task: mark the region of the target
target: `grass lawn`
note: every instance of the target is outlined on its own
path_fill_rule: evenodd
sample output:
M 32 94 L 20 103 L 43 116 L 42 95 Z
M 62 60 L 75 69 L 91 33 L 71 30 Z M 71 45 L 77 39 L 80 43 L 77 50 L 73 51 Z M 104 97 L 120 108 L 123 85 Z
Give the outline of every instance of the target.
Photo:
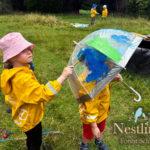
M 57 16 L 30 14 L 19 14 L 17 15 L 8 15 L 0 16 L 0 37 L 9 32 L 17 31 L 22 33 L 28 40 L 33 42 L 36 46 L 34 52 L 35 73 L 38 79 L 41 83 L 45 83 L 49 80 L 54 80 L 59 76 L 64 66 L 66 66 L 70 56 L 74 48 L 73 41 L 79 41 L 88 34 L 96 30 L 103 28 L 111 28 L 120 29 L 132 32 L 135 32 L 143 34 L 150 34 L 150 21 L 140 18 L 136 19 L 132 18 L 110 17 L 104 20 L 97 16 L 96 24 L 95 26 L 83 29 L 77 29 L 72 27 L 69 23 L 89 23 L 90 19 L 88 15 L 57 15 Z M 128 127 L 128 129 L 133 126 L 132 130 L 142 123 L 146 129 L 147 125 L 150 129 L 150 90 L 150 76 L 142 76 L 125 71 L 122 72 L 123 78 L 141 94 L 142 100 L 139 104 L 132 101 L 134 95 L 127 90 L 122 84 L 118 83 L 112 86 L 111 105 L 110 115 L 107 122 L 107 128 L 104 136 L 104 140 L 109 146 L 111 150 L 148 150 L 150 145 L 150 131 L 146 134 L 139 134 L 134 132 L 131 134 L 119 132 L 115 135 L 114 127 L 114 123 L 118 122 L 123 123 Z M 57 97 L 47 104 L 45 115 L 43 122 L 43 128 L 51 130 L 61 131 L 62 134 L 50 136 L 44 139 L 45 143 L 49 145 L 49 149 L 58 150 L 77 150 L 81 139 L 81 124 L 79 120 L 78 105 L 71 92 L 67 82 L 66 82 Z M 21 132 L 19 130 L 14 124 L 10 115 L 6 111 L 7 107 L 4 103 L 4 98 L 0 92 L 0 128 L 4 128 L 15 132 L 22 136 Z M 25 141 L 23 140 L 18 141 L 14 140 L 13 141 L 3 142 L 0 143 L 0 150 L 26 150 Z M 134 124 L 134 117 L 133 113 L 139 106 L 143 107 L 144 112 L 148 117 L 144 120 L 142 118 L 138 124 Z M 95 146 L 91 141 L 90 146 L 90 150 L 96 150 Z M 2 63 L 0 66 L 0 72 L 2 69 Z

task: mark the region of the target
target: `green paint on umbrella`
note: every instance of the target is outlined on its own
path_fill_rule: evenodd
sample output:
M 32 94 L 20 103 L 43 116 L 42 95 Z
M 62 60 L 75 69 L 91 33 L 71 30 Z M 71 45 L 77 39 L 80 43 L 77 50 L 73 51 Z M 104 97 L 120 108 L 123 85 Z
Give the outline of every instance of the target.
M 118 50 L 111 46 L 112 45 L 108 42 L 107 38 L 101 38 L 97 36 L 96 37 L 91 39 L 91 40 L 86 41 L 88 42 L 84 42 L 89 46 L 94 48 L 104 54 L 108 57 L 114 61 L 118 63 L 121 59 L 121 55 L 118 51 Z

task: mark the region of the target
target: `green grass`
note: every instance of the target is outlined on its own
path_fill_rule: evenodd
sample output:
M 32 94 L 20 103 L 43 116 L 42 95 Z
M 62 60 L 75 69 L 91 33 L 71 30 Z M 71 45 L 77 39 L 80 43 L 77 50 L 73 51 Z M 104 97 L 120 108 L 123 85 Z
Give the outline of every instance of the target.
M 150 21 L 141 18 L 135 19 L 133 18 L 109 17 L 103 21 L 98 15 L 95 26 L 83 29 L 77 29 L 72 27 L 69 23 L 89 23 L 90 19 L 89 15 L 57 15 L 57 16 L 30 14 L 23 15 L 22 13 L 17 15 L 8 15 L 0 16 L 0 36 L 2 36 L 9 32 L 17 31 L 22 33 L 28 40 L 33 42 L 36 46 L 34 52 L 35 73 L 41 83 L 45 83 L 49 80 L 54 80 L 59 76 L 64 66 L 66 66 L 70 56 L 74 48 L 73 40 L 79 41 L 88 34 L 96 30 L 103 28 L 111 28 L 120 29 L 143 34 L 150 34 Z M 142 76 L 124 71 L 123 74 L 124 79 L 138 91 L 142 96 L 142 100 L 139 104 L 132 101 L 134 95 L 129 92 L 122 84 L 118 83 L 112 86 L 111 107 L 107 128 L 104 139 L 109 146 L 111 150 L 147 150 L 149 146 L 148 144 L 119 144 L 120 134 L 115 136 L 112 132 L 113 122 L 123 122 L 129 124 L 134 124 L 133 113 L 139 106 L 143 107 L 146 114 L 150 113 L 149 108 L 150 104 L 149 100 L 150 96 L 150 77 Z M 48 137 L 44 140 L 48 144 L 55 150 L 77 150 L 81 139 L 81 124 L 79 120 L 78 105 L 71 92 L 67 82 L 63 86 L 62 90 L 54 100 L 47 104 L 45 115 L 43 122 L 43 128 L 47 128 L 51 130 L 60 130 L 63 134 Z M 14 124 L 11 118 L 10 114 L 6 113 L 7 106 L 4 103 L 4 99 L 1 93 L 0 110 L 0 128 L 4 128 L 18 132 L 19 130 Z M 14 141 L 10 142 L 0 143 L 0 150 L 21 150 L 25 150 L 25 141 Z M 134 135 L 134 138 L 147 138 L 143 135 Z M 93 150 L 96 148 L 92 142 L 90 144 L 91 149 Z M 129 118 L 132 121 L 128 122 Z M 125 138 L 127 136 L 121 135 Z M 1 65 L 1 71 L 2 69 L 2 63 Z

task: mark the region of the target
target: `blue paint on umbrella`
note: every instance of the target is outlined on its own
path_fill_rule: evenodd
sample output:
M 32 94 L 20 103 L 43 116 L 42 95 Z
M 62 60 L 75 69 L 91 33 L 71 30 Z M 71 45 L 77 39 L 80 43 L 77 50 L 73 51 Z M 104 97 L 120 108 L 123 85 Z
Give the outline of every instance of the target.
M 122 35 L 113 35 L 111 36 L 112 38 L 113 39 L 117 42 L 124 44 L 129 44 L 130 43 L 130 39 L 126 36 Z
M 124 54 L 127 49 L 131 44 L 131 42 L 129 38 L 127 36 L 123 35 L 115 35 L 115 34 L 110 37 L 115 41 L 118 48 L 118 51 L 122 54 L 120 55 L 124 55 Z
M 105 76 L 105 74 L 106 76 L 109 70 L 109 68 L 105 63 L 106 59 L 107 61 L 107 56 L 106 56 L 98 51 L 92 48 L 88 47 L 85 48 L 82 48 L 79 52 L 77 56 L 78 60 L 84 62 L 87 67 L 88 67 L 89 71 L 89 73 L 86 78 L 86 82 L 89 82 L 98 80 L 100 78 Z

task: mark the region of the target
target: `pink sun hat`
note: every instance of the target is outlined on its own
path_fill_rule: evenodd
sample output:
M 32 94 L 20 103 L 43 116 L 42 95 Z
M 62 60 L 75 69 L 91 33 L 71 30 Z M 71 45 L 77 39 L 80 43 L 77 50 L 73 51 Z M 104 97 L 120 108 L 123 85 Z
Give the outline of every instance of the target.
M 34 48 L 34 44 L 33 44 L 29 42 L 23 37 L 21 33 L 17 32 L 12 32 L 10 33 L 9 33 L 0 39 L 0 49 L 2 50 L 3 54 L 3 62 L 5 62 L 9 60 L 11 58 L 17 55 L 24 50 L 29 47 L 32 49 Z

